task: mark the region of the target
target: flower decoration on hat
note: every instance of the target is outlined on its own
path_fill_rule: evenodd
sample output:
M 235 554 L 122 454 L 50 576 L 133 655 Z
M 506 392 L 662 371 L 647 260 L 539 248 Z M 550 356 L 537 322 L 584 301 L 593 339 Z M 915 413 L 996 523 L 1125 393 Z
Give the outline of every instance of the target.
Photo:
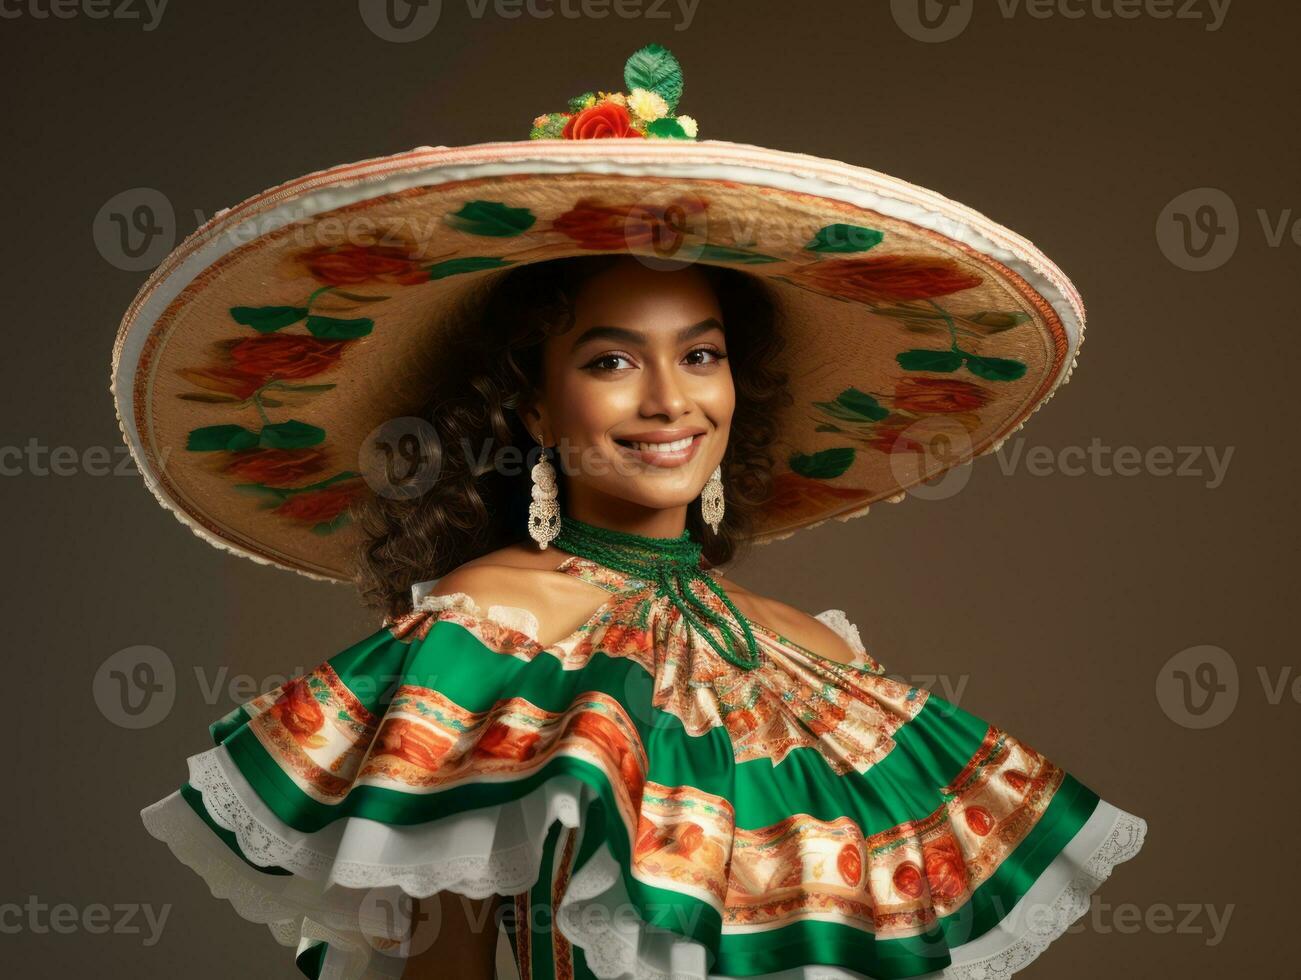
M 545 113 L 534 118 L 530 139 L 576 139 L 641 137 L 654 138 L 696 139 L 698 125 L 692 116 L 674 114 L 683 89 L 682 71 L 677 60 L 664 46 L 652 43 L 633 53 L 625 64 L 624 79 L 628 92 L 587 92 L 570 99 L 567 112 Z

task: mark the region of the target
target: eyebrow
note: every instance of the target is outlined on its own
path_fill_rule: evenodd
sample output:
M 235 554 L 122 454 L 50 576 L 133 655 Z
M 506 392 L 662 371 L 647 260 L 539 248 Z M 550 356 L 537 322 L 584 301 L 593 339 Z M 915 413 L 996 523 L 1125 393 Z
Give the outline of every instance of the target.
M 608 339 L 633 344 L 644 343 L 647 339 L 646 333 L 628 328 L 609 325 L 598 325 L 589 328 L 576 338 L 572 349 L 577 349 L 587 342 L 598 339 Z M 723 330 L 723 324 L 715 317 L 709 317 L 697 323 L 680 329 L 675 339 L 680 343 L 715 329 Z

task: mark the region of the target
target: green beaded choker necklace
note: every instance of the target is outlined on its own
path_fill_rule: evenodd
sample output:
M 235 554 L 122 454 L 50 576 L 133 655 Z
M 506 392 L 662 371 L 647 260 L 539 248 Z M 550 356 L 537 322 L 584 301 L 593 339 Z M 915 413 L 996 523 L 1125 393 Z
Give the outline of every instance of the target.
M 560 531 L 552 542 L 561 549 L 655 583 L 657 596 L 667 596 L 689 622 L 725 660 L 745 670 L 756 668 L 761 661 L 761 655 L 748 622 L 713 578 L 700 568 L 702 546 L 691 538 L 688 530 L 673 538 L 649 537 L 588 524 L 567 515 L 562 518 Z M 726 618 L 703 601 L 688 584 L 694 579 L 701 581 L 720 598 L 740 626 L 746 642 L 746 652 L 738 652 L 736 639 Z M 691 607 L 722 633 L 726 647 L 719 643 Z

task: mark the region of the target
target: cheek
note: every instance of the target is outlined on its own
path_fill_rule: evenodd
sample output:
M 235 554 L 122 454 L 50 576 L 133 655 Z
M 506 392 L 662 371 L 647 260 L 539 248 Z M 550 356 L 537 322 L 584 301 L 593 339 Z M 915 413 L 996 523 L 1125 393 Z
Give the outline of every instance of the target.
M 600 441 L 606 433 L 626 423 L 629 418 L 638 415 L 639 398 L 634 386 L 611 384 L 579 375 L 571 375 L 565 378 L 564 392 L 557 400 L 558 413 L 556 417 L 572 441 L 579 444 L 592 444 Z
M 734 413 L 736 404 L 735 389 L 729 375 L 718 384 L 710 387 L 707 391 L 701 393 L 700 402 L 701 406 L 708 416 L 720 427 L 726 426 L 730 421 Z

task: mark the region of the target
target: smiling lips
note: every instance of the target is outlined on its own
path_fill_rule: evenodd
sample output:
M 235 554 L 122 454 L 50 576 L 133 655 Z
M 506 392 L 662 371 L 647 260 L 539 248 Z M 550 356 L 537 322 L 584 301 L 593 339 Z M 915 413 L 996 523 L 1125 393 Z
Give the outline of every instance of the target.
M 615 439 L 623 452 L 651 465 L 663 467 L 674 467 L 683 465 L 692 459 L 703 436 L 704 432 L 675 432 L 667 430 L 639 434 L 639 439 Z

